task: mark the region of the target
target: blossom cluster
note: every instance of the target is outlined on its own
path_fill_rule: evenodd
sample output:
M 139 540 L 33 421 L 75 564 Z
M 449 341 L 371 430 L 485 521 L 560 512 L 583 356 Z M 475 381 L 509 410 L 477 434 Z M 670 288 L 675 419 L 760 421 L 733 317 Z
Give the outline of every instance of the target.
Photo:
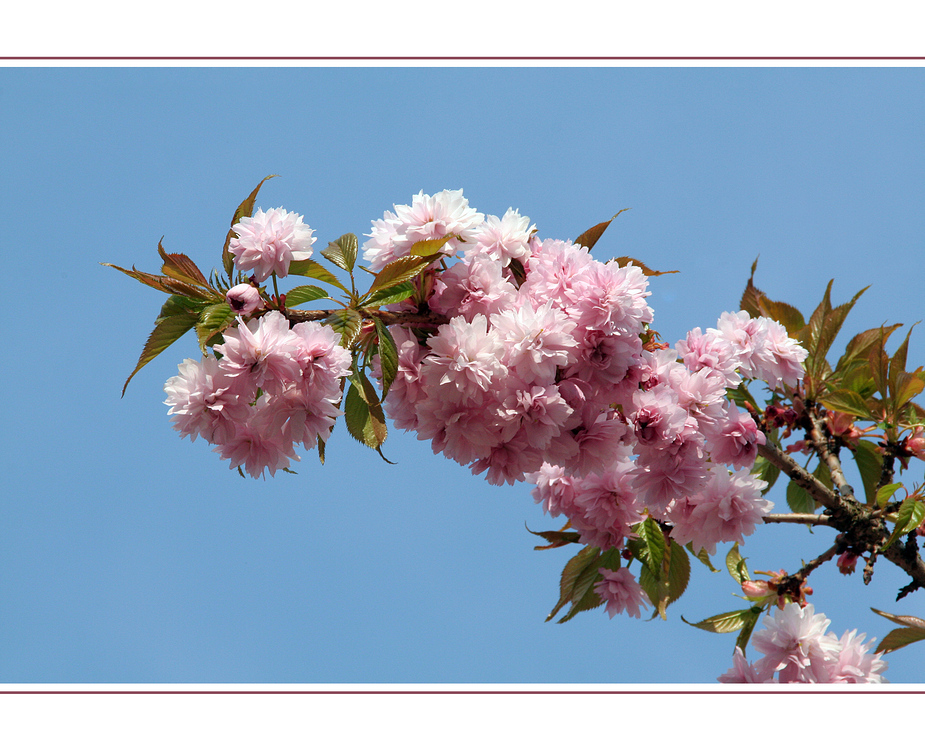
M 865 643 L 866 634 L 858 635 L 856 630 L 844 633 L 840 639 L 826 631 L 831 622 L 822 614 L 816 614 L 812 604 L 788 603 L 772 616 L 766 616 L 763 621 L 764 629 L 754 633 L 751 642 L 765 656 L 752 663 L 748 662 L 741 648 L 737 647 L 733 659 L 733 667 L 717 679 L 724 683 L 885 683 L 882 674 L 888 666 L 879 653 L 870 653 L 874 640 Z
M 765 438 L 750 415 L 727 400 L 726 390 L 747 378 L 759 378 L 774 386 L 797 382 L 806 353 L 777 321 L 725 312 L 714 329 L 695 329 L 673 349 L 645 345 L 654 313 L 647 303 L 648 279 L 638 266 L 596 261 L 584 246 L 556 239 L 539 240 L 528 218 L 511 209 L 501 218 L 476 213 L 457 190 L 431 197 L 419 194 L 410 206 L 397 207 L 374 224 L 364 255 L 374 269 L 409 252 L 410 243 L 454 234 L 455 248 L 464 258 L 442 272 L 435 268 L 427 307 L 451 319 L 431 335 L 395 326 L 392 331 L 399 353 L 398 373 L 384 406 L 395 425 L 431 442 L 432 448 L 497 484 L 528 480 L 536 485 L 534 496 L 552 516 L 565 515 L 585 544 L 606 548 L 620 547 L 646 513 L 672 525 L 674 540 L 714 553 L 717 542 L 742 541 L 773 505 L 760 496 L 765 484 L 748 473 Z
M 173 425 L 183 437 L 204 437 L 233 468 L 242 466 L 254 477 L 288 468 L 291 460 L 299 460 L 294 448 L 297 443 L 311 450 L 319 439 L 326 441 L 340 412 L 341 379 L 350 371 L 351 355 L 340 344 L 340 337 L 332 329 L 317 322 L 298 323 L 291 328 L 285 317 L 277 311 L 270 311 L 263 316 L 246 322 L 241 317 L 237 326 L 226 331 L 223 344 L 214 346 L 221 358 L 206 354 L 199 362 L 187 358 L 179 367 L 180 374 L 169 379 L 165 387 Z

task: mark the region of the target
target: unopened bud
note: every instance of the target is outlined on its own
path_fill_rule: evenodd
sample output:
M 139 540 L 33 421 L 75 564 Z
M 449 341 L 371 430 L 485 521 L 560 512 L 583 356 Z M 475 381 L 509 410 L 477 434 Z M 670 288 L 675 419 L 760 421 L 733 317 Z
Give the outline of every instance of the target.
M 226 301 L 234 312 L 239 315 L 246 316 L 250 315 L 263 307 L 263 302 L 260 296 L 258 289 L 250 284 L 244 283 L 235 286 L 228 290 L 226 294 Z

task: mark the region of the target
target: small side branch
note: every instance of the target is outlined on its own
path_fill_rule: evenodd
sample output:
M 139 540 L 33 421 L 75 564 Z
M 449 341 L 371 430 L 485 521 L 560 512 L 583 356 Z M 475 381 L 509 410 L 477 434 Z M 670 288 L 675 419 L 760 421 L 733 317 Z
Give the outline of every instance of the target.
M 370 320 L 376 317 L 386 325 L 405 324 L 420 326 L 438 326 L 448 323 L 449 319 L 445 316 L 432 312 L 419 313 L 415 312 L 402 312 L 379 310 L 380 309 L 370 310 L 360 308 L 358 312 L 365 319 Z M 288 320 L 293 323 L 298 323 L 310 321 L 317 321 L 325 319 L 342 309 L 329 310 L 286 310 L 285 314 Z
M 853 505 L 857 505 L 857 500 L 854 495 L 854 490 L 847 482 L 838 455 L 829 447 L 829 439 L 826 437 L 822 421 L 813 411 L 808 411 L 808 416 L 811 426 L 808 435 L 816 452 L 827 465 L 834 485 L 843 499 Z
M 763 517 L 764 523 L 789 523 L 802 524 L 814 526 L 833 526 L 831 517 L 823 514 L 793 513 L 787 514 L 770 514 Z

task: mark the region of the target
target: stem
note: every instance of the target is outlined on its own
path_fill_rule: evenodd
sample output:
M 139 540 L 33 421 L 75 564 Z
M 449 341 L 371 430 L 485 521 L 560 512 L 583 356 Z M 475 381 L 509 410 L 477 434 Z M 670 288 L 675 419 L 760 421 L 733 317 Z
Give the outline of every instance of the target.
M 398 312 L 378 310 L 359 309 L 360 316 L 367 320 L 378 319 L 387 326 L 397 324 L 411 324 L 419 326 L 438 326 L 449 322 L 448 317 L 432 312 L 419 313 L 415 312 Z M 311 311 L 295 310 L 286 310 L 285 315 L 290 322 L 295 323 L 323 320 L 342 308 L 332 310 L 315 310 Z
M 831 511 L 840 511 L 842 506 L 837 496 L 824 485 L 813 475 L 807 471 L 789 456 L 769 442 L 757 447 L 759 456 L 760 455 L 787 475 L 798 485 L 803 488 L 819 503 Z
M 821 525 L 826 526 L 833 526 L 832 520 L 830 516 L 804 513 L 791 513 L 789 514 L 770 514 L 763 517 L 764 523 L 788 523 L 805 524 L 815 526 Z
M 806 412 L 811 425 L 808 436 L 816 452 L 828 467 L 833 483 L 838 490 L 839 495 L 850 504 L 858 504 L 853 488 L 848 484 L 844 475 L 838 455 L 830 448 L 829 441 L 824 432 L 824 427 L 822 422 L 811 408 Z

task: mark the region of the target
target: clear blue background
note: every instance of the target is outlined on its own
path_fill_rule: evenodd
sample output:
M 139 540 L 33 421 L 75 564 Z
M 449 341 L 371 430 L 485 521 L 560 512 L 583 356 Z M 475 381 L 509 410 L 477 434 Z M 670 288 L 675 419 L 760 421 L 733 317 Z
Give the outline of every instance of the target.
M 732 578 L 694 563 L 692 586 L 662 623 L 585 612 L 567 624 L 544 623 L 570 550 L 536 552 L 528 530 L 559 528 L 532 501 L 528 486 L 495 488 L 396 430 L 385 445 L 389 466 L 337 428 L 323 468 L 309 452 L 291 475 L 260 481 L 239 478 L 204 443 L 181 440 L 169 425 L 162 388 L 180 360 L 199 355 L 190 334 L 141 371 L 119 399 L 164 296 L 98 263 L 158 271 L 157 241 L 208 268 L 216 266 L 233 209 L 266 174 L 280 174 L 263 188 L 258 205 L 298 211 L 316 229 L 320 247 L 346 232 L 368 233 L 373 219 L 420 191 L 463 188 L 472 205 L 488 215 L 519 207 L 546 237 L 570 238 L 628 206 L 594 250 L 599 259 L 628 254 L 657 269 L 682 271 L 651 281 L 656 328 L 672 343 L 694 326 L 711 327 L 721 312 L 736 309 L 753 260 L 760 255 L 756 283 L 771 296 L 810 312 L 833 276 L 836 303 L 872 284 L 847 321 L 851 332 L 887 323 L 921 320 L 925 216 L 925 73 L 920 69 L 767 68 L 529 69 L 380 68 L 0 69 L 0 193 L 5 290 L 0 520 L 0 682 L 710 683 L 730 666 L 734 637 L 708 634 L 683 623 L 741 607 Z M 826 566 L 811 576 L 816 608 L 829 616 L 837 635 L 853 627 L 879 638 L 894 627 L 867 608 L 925 616 L 922 593 L 893 603 L 906 578 L 883 560 L 869 587 Z M 743 547 L 752 569 L 795 569 L 831 545 L 830 531 L 778 526 L 760 529 Z M 894 654 L 887 675 L 893 682 L 920 682 L 925 664 L 925 644 Z M 913 333 L 909 362 L 923 362 L 922 332 Z M 924 464 L 916 463 L 905 478 L 919 484 Z M 786 511 L 781 485 L 770 496 Z

